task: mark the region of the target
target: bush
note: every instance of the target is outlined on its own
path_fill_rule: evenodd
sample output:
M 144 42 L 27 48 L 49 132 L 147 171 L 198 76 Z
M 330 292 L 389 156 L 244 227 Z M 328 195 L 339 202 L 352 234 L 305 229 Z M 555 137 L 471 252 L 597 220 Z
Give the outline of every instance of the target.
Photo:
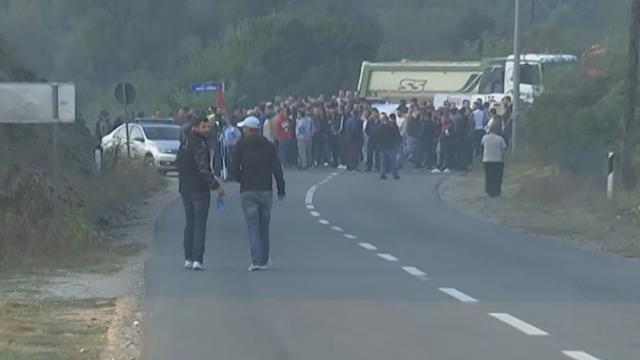
M 8 125 L 0 124 L 0 204 L 0 266 L 12 264 L 22 264 L 29 261 L 50 261 L 58 263 L 77 258 L 91 262 L 101 251 L 108 248 L 98 229 L 97 222 L 100 218 L 121 210 L 126 205 L 141 199 L 162 185 L 162 177 L 138 163 L 121 162 L 116 166 L 98 175 L 93 170 L 93 147 L 94 141 L 86 129 L 78 125 L 60 126 L 60 145 L 61 166 L 60 175 L 60 189 L 54 194 L 49 170 L 51 166 L 51 126 Z

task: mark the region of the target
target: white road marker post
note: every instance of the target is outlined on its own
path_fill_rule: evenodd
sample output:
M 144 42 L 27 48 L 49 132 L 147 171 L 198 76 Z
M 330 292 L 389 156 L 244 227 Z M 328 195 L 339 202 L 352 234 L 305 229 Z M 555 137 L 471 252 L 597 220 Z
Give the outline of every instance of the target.
M 615 169 L 615 153 L 613 152 L 609 152 L 608 155 L 608 163 L 607 186 L 607 200 L 611 201 L 613 200 L 614 192 Z

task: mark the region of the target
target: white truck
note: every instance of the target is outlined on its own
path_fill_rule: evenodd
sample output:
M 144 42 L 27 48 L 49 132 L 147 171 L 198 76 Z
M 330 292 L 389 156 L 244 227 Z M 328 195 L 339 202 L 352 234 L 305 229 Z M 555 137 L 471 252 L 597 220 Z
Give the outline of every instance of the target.
M 507 95 L 513 96 L 513 88 L 514 55 L 508 57 L 488 59 L 482 62 L 418 62 L 408 61 L 380 63 L 363 62 L 358 87 L 358 96 L 368 98 L 380 98 L 389 101 L 397 101 L 403 99 L 415 98 L 434 101 L 435 106 L 441 105 L 446 100 L 460 102 L 466 99 L 473 100 L 480 98 L 485 101 L 498 100 Z M 570 64 L 577 66 L 578 58 L 572 55 L 558 54 L 527 54 L 522 56 L 520 61 L 521 77 L 521 98 L 524 102 L 531 103 L 545 90 L 545 74 L 549 68 Z

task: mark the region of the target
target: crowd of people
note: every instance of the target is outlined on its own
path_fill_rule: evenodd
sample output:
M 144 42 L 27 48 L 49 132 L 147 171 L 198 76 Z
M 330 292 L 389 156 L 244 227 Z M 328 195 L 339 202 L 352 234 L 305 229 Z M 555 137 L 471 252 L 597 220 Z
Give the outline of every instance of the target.
M 453 171 L 467 172 L 474 160 L 483 157 L 482 138 L 491 133 L 499 135 L 508 146 L 511 130 L 512 99 L 507 96 L 498 102 L 485 102 L 479 99 L 473 102 L 466 100 L 459 105 L 452 102 L 445 102 L 436 106 L 433 102 L 414 99 L 399 102 L 397 106 L 379 105 L 357 97 L 354 92 L 341 90 L 333 96 L 303 97 L 279 97 L 249 108 L 223 109 L 208 108 L 205 112 L 186 107 L 180 108 L 173 117 L 178 125 L 187 126 L 200 115 L 207 116 L 212 129 L 208 144 L 210 149 L 214 173 L 225 180 L 229 179 L 233 160 L 231 155 L 242 134 L 237 124 L 250 115 L 260 119 L 260 134 L 275 146 L 279 160 L 284 168 L 296 167 L 301 170 L 324 166 L 360 172 L 379 172 L 382 179 L 386 179 L 389 172 L 398 180 L 400 169 L 408 167 L 427 170 L 432 173 L 447 173 Z M 96 135 L 102 137 L 113 128 L 121 125 L 121 120 L 111 124 L 108 120 L 108 112 L 102 112 L 96 127 Z M 161 115 L 157 110 L 152 116 L 160 119 Z M 488 192 L 492 197 L 497 192 Z M 377 109 L 384 108 L 386 113 Z
M 180 188 L 187 220 L 184 234 L 185 268 L 203 270 L 206 226 L 210 203 L 210 191 L 217 192 L 220 200 L 225 194 L 219 179 L 239 181 L 241 185 L 241 201 L 248 229 L 252 263 L 249 271 L 265 270 L 269 262 L 269 226 L 275 178 L 279 200 L 285 198 L 285 185 L 282 167 L 296 167 L 301 170 L 323 166 L 363 172 L 379 171 L 381 179 L 400 179 L 399 170 L 406 166 L 427 170 L 432 173 L 447 173 L 453 170 L 467 172 L 475 158 L 480 157 L 485 169 L 486 191 L 490 197 L 500 196 L 505 154 L 512 125 L 512 106 L 510 97 L 506 97 L 499 103 L 485 103 L 479 99 L 472 104 L 466 99 L 460 106 L 448 102 L 436 107 L 432 102 L 415 99 L 400 102 L 396 105 L 386 104 L 377 105 L 356 97 L 352 91 L 340 91 L 337 95 L 301 98 L 278 98 L 248 109 L 198 111 L 187 108 L 179 109 L 173 121 L 182 127 L 178 157 Z M 96 138 L 120 125 L 108 122 L 108 113 L 102 112 L 96 127 Z M 159 111 L 152 116 L 160 119 Z
M 276 147 L 279 160 L 285 168 L 296 167 L 301 170 L 324 166 L 362 172 L 379 172 L 382 179 L 386 179 L 389 173 L 399 179 L 398 170 L 407 167 L 427 170 L 432 173 L 447 173 L 451 171 L 468 171 L 473 161 L 483 155 L 482 138 L 491 132 L 498 135 L 508 144 L 511 131 L 512 102 L 508 96 L 499 102 L 465 101 L 459 106 L 448 102 L 436 107 L 432 102 L 415 99 L 403 101 L 386 112 L 379 111 L 377 105 L 356 97 L 352 91 L 341 91 L 333 96 L 277 98 L 254 107 L 217 112 L 210 108 L 208 115 L 214 126 L 209 142 L 214 160 L 216 175 L 224 175 L 225 170 L 232 167 L 230 154 L 242 135 L 236 124 L 250 115 L 260 119 L 260 133 Z M 181 108 L 175 117 L 178 124 L 187 124 L 193 110 Z

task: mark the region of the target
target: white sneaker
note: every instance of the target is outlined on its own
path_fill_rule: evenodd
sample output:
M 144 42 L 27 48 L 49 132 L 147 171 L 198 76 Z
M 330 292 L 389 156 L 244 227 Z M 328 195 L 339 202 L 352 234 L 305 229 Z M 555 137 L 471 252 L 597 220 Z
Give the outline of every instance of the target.
M 196 271 L 201 271 L 203 270 L 203 266 L 200 262 L 194 261 L 193 264 L 192 269 Z
M 261 270 L 259 266 L 254 265 L 250 265 L 252 266 L 249 266 L 248 270 L 251 272 L 257 271 Z
M 338 166 L 338 169 L 341 170 L 346 170 L 347 168 L 347 166 L 343 165 Z
M 186 260 L 184 265 L 185 269 L 192 269 L 193 267 L 193 262 L 189 260 Z
M 448 169 L 445 169 L 441 172 L 445 173 L 449 173 L 452 172 Z
M 438 169 L 434 169 L 430 172 L 433 174 L 438 174 L 442 172 Z

